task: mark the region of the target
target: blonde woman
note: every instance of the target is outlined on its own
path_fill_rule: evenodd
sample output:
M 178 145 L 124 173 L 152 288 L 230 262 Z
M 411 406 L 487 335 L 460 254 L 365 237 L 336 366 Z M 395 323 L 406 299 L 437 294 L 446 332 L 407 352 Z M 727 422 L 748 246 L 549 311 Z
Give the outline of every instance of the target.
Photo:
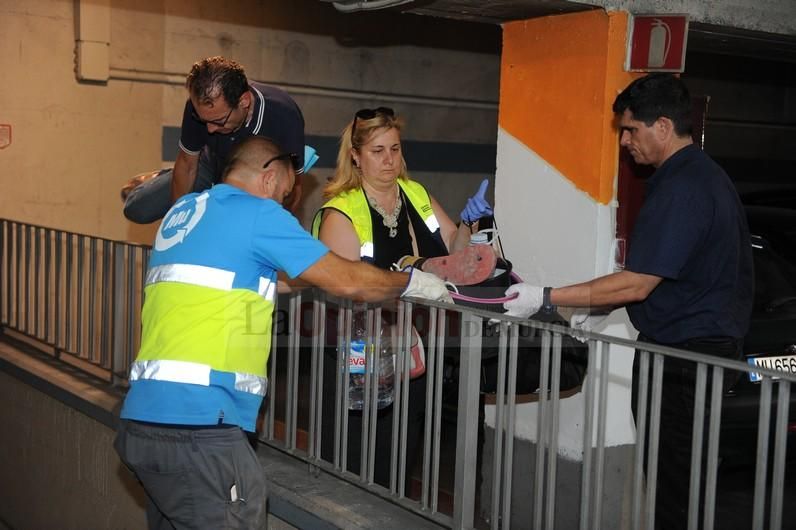
M 469 200 L 461 215 L 462 223 L 457 227 L 439 204 L 422 185 L 410 179 L 402 152 L 401 141 L 402 120 L 389 108 L 380 107 L 375 109 L 360 109 L 342 132 L 335 175 L 323 192 L 327 201 L 316 215 L 313 224 L 313 233 L 338 254 L 352 260 L 364 260 L 383 268 L 388 268 L 402 257 L 408 255 L 430 257 L 442 256 L 467 246 L 472 232 L 477 231 L 479 218 L 492 214 L 492 209 L 483 196 L 487 186 L 483 182 L 478 194 Z
M 487 181 L 482 184 L 477 194 L 469 200 L 461 215 L 462 221 L 458 227 L 422 185 L 410 179 L 402 152 L 401 139 L 402 120 L 390 108 L 360 109 L 342 132 L 335 175 L 323 191 L 327 201 L 314 217 L 312 233 L 335 252 L 353 261 L 366 261 L 386 270 L 406 256 L 440 257 L 468 246 L 471 233 L 478 230 L 478 219 L 493 212 L 484 197 Z M 410 474 L 416 459 L 422 434 L 426 392 L 425 375 L 412 378 L 409 387 L 409 403 L 407 413 L 406 472 Z M 374 479 L 376 483 L 389 487 L 390 458 L 393 406 L 378 411 Z M 348 468 L 355 473 L 359 473 L 362 415 L 356 411 L 349 411 Z M 325 459 L 331 459 L 333 437 L 330 430 L 334 421 L 333 399 L 325 399 L 325 419 L 322 454 Z M 335 362 L 324 362 L 324 384 L 334 392 Z M 328 348 L 327 352 L 334 356 L 335 348 Z M 334 325 L 326 327 L 333 332 Z

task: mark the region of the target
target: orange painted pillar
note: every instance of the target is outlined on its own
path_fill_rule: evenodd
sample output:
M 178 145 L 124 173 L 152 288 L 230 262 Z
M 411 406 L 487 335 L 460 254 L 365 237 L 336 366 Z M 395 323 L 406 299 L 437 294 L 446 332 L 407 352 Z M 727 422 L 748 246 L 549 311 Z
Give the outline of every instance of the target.
M 501 235 L 517 271 L 526 281 L 549 285 L 565 285 L 613 272 L 616 229 L 616 184 L 619 149 L 612 104 L 617 94 L 639 74 L 624 72 L 629 16 L 627 12 L 595 10 L 507 23 L 503 27 L 496 190 L 496 214 L 501 221 Z
M 613 119 L 611 105 L 615 97 L 636 75 L 623 71 L 628 17 L 626 12 L 606 12 L 600 9 L 580 13 L 546 17 L 504 24 L 499 115 L 500 126 L 546 160 L 577 187 L 604 205 L 613 198 L 615 177 L 618 160 L 617 135 L 611 124 Z

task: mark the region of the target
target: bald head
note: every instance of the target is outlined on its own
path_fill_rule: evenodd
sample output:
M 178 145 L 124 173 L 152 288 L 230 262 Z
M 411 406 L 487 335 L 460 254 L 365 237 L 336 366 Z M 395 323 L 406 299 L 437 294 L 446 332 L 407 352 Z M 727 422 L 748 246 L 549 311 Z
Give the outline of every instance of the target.
M 236 146 L 232 153 L 222 179 L 226 183 L 240 188 L 252 194 L 262 198 L 270 198 L 281 203 L 293 187 L 295 180 L 295 174 L 289 155 L 285 153 L 273 142 L 263 137 L 253 136 L 246 139 Z

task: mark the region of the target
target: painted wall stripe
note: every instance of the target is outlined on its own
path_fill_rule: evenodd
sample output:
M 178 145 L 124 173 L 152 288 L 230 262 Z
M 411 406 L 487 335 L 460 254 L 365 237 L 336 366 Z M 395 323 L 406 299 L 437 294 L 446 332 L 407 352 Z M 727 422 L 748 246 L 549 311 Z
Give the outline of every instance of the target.
M 447 142 L 436 142 L 404 140 L 402 144 L 406 161 L 412 172 L 486 173 L 484 174 L 494 174 L 496 166 L 496 144 L 478 144 Z M 320 158 L 316 167 L 323 168 L 335 168 L 339 138 L 335 136 L 306 135 L 306 143 L 316 149 Z M 180 127 L 166 126 L 162 130 L 162 160 L 173 163 L 177 152 L 179 141 Z

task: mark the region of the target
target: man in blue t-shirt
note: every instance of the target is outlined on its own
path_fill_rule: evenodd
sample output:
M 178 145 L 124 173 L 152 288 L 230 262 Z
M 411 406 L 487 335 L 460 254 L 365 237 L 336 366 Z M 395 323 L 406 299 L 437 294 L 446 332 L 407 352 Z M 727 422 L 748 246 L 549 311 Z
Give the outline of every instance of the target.
M 138 175 L 122 188 L 125 216 L 135 223 L 148 223 L 160 219 L 177 199 L 186 193 L 202 191 L 219 182 L 231 150 L 237 143 L 250 136 L 260 136 L 271 139 L 292 155 L 291 161 L 298 176 L 307 170 L 305 156 L 303 115 L 295 101 L 281 89 L 260 83 L 248 81 L 242 66 L 237 62 L 218 56 L 203 59 L 194 64 L 185 82 L 190 96 L 184 107 L 179 148 L 173 169 L 167 169 Z M 300 199 L 300 180 L 285 204 L 290 210 Z
M 753 296 L 753 267 L 750 237 L 745 214 L 735 188 L 722 168 L 692 142 L 691 99 L 684 82 L 670 74 L 652 74 L 633 81 L 616 99 L 612 108 L 618 118 L 621 142 L 637 163 L 657 168 L 647 183 L 647 194 L 632 234 L 625 270 L 576 285 L 555 288 L 518 284 L 509 288 L 505 294 L 519 293 L 517 298 L 504 304 L 510 315 L 527 317 L 548 305 L 593 308 L 626 306 L 633 325 L 640 331 L 639 340 L 739 360 L 742 356 L 742 340 L 749 326 Z M 664 367 L 655 527 L 669 529 L 686 528 L 696 364 L 668 357 Z M 633 379 L 633 407 L 639 380 L 637 376 Z M 633 372 L 637 375 L 638 355 Z
M 423 271 L 393 272 L 339 257 L 310 235 L 281 205 L 293 188 L 296 173 L 289 154 L 270 141 L 253 135 L 233 150 L 222 183 L 206 191 L 183 196 L 167 213 L 157 233 L 147 273 L 140 348 L 130 370 L 130 387 L 122 408 L 115 448 L 123 462 L 134 472 L 148 494 L 147 513 L 149 528 L 264 528 L 265 484 L 262 468 L 243 431 L 254 431 L 258 412 L 268 387 L 267 364 L 271 342 L 271 325 L 277 285 L 284 291 L 298 284 L 315 285 L 335 295 L 373 303 L 404 295 L 452 302 L 443 280 Z

